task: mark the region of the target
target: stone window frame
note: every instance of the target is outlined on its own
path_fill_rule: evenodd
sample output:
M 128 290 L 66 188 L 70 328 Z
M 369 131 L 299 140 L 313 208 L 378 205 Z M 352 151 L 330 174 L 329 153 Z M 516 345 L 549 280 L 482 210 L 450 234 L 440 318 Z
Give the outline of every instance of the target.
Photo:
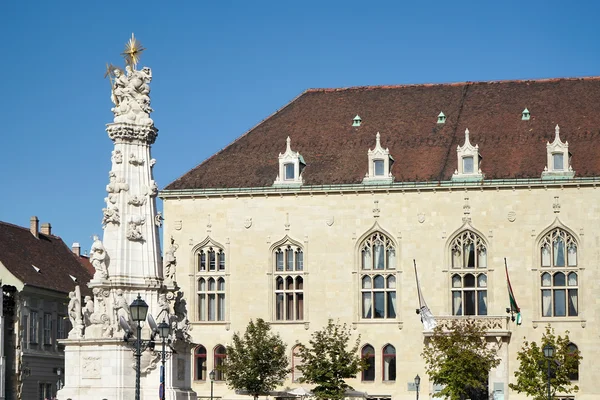
M 571 155 L 568 149 L 568 141 L 562 142 L 560 138 L 560 128 L 558 123 L 555 128 L 555 137 L 553 143 L 547 142 L 546 146 L 547 156 L 547 163 L 541 176 L 542 179 L 571 179 L 576 175 L 571 165 Z M 563 165 L 562 168 L 555 168 L 555 155 L 562 155 L 562 161 Z
M 308 321 L 307 282 L 308 274 L 306 270 L 306 251 L 304 245 L 286 235 L 285 237 L 272 245 L 270 249 L 270 270 L 271 280 L 270 302 L 272 310 L 271 315 L 271 319 L 272 323 L 304 323 Z M 292 296 L 292 308 L 290 317 L 287 305 L 289 295 Z M 288 287 L 291 280 L 293 287 Z
M 490 242 L 483 234 L 468 223 L 466 223 L 449 237 L 446 247 L 447 259 L 448 268 L 443 271 L 447 272 L 448 280 L 448 286 L 449 300 L 448 307 L 449 315 L 457 317 L 483 317 L 488 316 L 491 308 L 490 301 L 492 299 L 488 294 L 493 293 L 489 279 L 492 274 L 493 270 L 488 263 L 490 250 Z M 475 292 L 474 303 L 474 314 L 465 314 L 465 305 L 466 301 L 465 292 Z M 465 261 L 464 246 L 473 244 L 473 265 L 469 261 Z M 457 314 L 455 299 L 455 293 L 461 293 L 461 314 Z M 474 282 L 474 286 L 465 288 L 464 284 L 466 275 L 473 275 Z M 459 246 L 462 250 L 460 257 L 461 263 L 459 266 L 455 266 L 457 262 L 456 253 L 459 249 Z M 478 305 L 483 300 L 484 300 L 485 309 L 485 313 L 481 313 L 482 309 Z M 479 279 L 482 274 L 486 277 L 482 280 L 485 285 L 480 283 Z M 456 278 L 460 278 L 461 286 L 456 286 Z M 479 297 L 479 292 L 485 293 L 484 299 Z M 484 254 L 484 258 L 480 259 L 480 254 Z M 482 260 L 485 264 L 482 267 Z
M 194 294 L 192 308 L 193 306 L 193 322 L 205 324 L 228 324 L 230 319 L 230 288 L 229 247 L 225 246 L 209 237 L 200 242 L 191 249 L 192 270 L 194 273 L 192 282 Z M 209 302 L 210 296 L 214 296 L 215 300 L 215 316 L 214 320 L 209 320 L 209 316 L 210 306 Z M 201 319 L 200 309 L 202 300 L 200 300 L 204 295 L 204 319 Z M 215 253 L 214 265 L 214 269 L 211 269 L 210 251 Z M 214 291 L 209 286 L 212 278 L 214 282 Z M 204 288 L 201 287 L 202 279 L 204 279 Z M 205 254 L 203 268 L 203 263 L 202 254 Z
M 390 155 L 389 148 L 382 148 L 380 139 L 381 135 L 377 131 L 376 138 L 376 143 L 373 150 L 369 149 L 367 153 L 368 157 L 368 167 L 367 172 L 363 180 L 363 184 L 374 184 L 391 183 L 395 180 L 391 171 L 394 161 L 393 157 Z M 383 162 L 383 174 L 376 174 L 376 162 Z
M 481 170 L 481 164 L 482 158 L 479 152 L 478 145 L 473 146 L 470 142 L 470 134 L 469 129 L 465 129 L 465 140 L 463 146 L 457 146 L 457 168 L 452 177 L 452 181 L 457 181 L 461 182 L 468 181 L 479 181 L 484 179 L 484 175 Z M 465 159 L 472 159 L 472 171 L 465 171 L 464 166 Z
M 278 159 L 279 166 L 278 170 L 278 174 L 272 186 L 301 186 L 303 183 L 302 173 L 306 165 L 304 159 L 300 153 L 292 150 L 291 147 L 291 140 L 289 135 L 286 140 L 286 151 L 279 154 Z M 288 177 L 288 165 L 293 165 L 294 177 Z

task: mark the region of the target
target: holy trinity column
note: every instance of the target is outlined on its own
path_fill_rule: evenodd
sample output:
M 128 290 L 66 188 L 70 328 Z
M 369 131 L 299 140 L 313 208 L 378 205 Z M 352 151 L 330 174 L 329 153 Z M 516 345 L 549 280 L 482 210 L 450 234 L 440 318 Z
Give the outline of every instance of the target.
M 70 294 L 69 315 L 73 328 L 65 342 L 65 386 L 59 393 L 59 399 L 134 399 L 136 366 L 131 344 L 136 340 L 137 323 L 133 320 L 129 306 L 138 295 L 149 305 L 149 320 L 141 323 L 143 327 L 141 338 L 146 345 L 156 338 L 156 323 L 166 322 L 171 327 L 164 379 L 166 399 L 197 399 L 191 388 L 190 355 L 191 344 L 185 299 L 175 280 L 177 244 L 170 242 L 163 261 L 160 252 L 159 229 L 162 223 L 162 218 L 156 207 L 157 185 L 153 178 L 153 168 L 157 161 L 151 157 L 151 146 L 156 140 L 158 131 L 151 117 L 150 85 L 153 71 L 147 67 L 137 68 L 144 49 L 133 35 L 124 50 L 125 69 L 109 64 L 105 75 L 110 79 L 114 119 L 106 128 L 109 138 L 114 142 L 102 219 L 103 237 L 95 236 L 90 253 L 90 260 L 96 271 L 88 287 L 91 292 L 83 298 L 79 286 Z M 141 357 L 141 399 L 157 398 L 161 377 L 159 371 L 162 353 L 157 339 L 157 347 L 146 346 Z M 123 340 L 127 335 L 129 343 Z

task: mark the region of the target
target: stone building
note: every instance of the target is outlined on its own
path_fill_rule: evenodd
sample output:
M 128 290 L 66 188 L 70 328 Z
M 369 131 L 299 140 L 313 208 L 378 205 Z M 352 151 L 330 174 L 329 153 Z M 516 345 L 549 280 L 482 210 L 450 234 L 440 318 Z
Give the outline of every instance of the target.
M 489 395 L 496 399 L 526 399 L 508 388 L 518 367 L 517 354 L 525 338 L 538 341 L 549 323 L 560 335 L 569 330 L 573 348 L 579 348 L 583 358 L 574 379 L 581 390 L 573 397 L 582 400 L 600 399 L 600 371 L 594 363 L 600 356 L 598 341 L 600 310 L 595 296 L 600 288 L 600 245 L 598 191 L 600 180 L 600 78 L 583 78 L 308 90 L 224 148 L 167 186 L 160 194 L 164 201 L 165 235 L 179 245 L 177 256 L 177 280 L 186 291 L 194 343 L 194 389 L 201 398 L 209 395 L 211 384 L 208 375 L 225 357 L 224 347 L 234 331 L 243 331 L 251 317 L 268 320 L 288 344 L 289 358 L 296 367 L 295 342 L 305 342 L 331 318 L 350 325 L 361 338 L 361 353 L 369 358 L 371 367 L 349 383 L 369 398 L 415 399 L 414 376 L 421 375 L 420 396 L 427 399 L 438 390 L 427 378 L 421 352 L 428 334 L 415 310 L 419 305 L 413 260 L 417 263 L 422 293 L 439 325 L 455 319 L 476 318 L 488 326 L 490 345 L 498 346 L 501 364 L 489 374 Z M 523 319 L 521 326 L 512 321 L 506 309 L 510 306 L 505 271 L 505 259 Z M 218 398 L 236 397 L 217 372 L 213 390 Z M 295 387 L 299 372 L 295 367 L 284 386 Z
M 0 332 L 4 358 L 0 364 L 2 370 L 0 388 L 4 388 L 4 392 L 0 393 L 0 397 L 8 400 L 53 398 L 64 382 L 64 347 L 57 342 L 61 339 L 65 339 L 71 327 L 68 316 L 69 293 L 76 284 L 85 288 L 86 283 L 91 279 L 91 275 L 80 262 L 79 257 L 68 248 L 60 237 L 53 235 L 49 222 L 39 226 L 38 217 L 31 217 L 29 229 L 0 221 L 0 278 L 3 297 L 3 323 Z

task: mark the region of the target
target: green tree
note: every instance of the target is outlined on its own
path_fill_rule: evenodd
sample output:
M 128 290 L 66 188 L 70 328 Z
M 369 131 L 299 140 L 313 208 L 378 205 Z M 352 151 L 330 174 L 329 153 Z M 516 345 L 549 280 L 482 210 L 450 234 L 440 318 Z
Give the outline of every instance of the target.
M 314 332 L 308 346 L 300 344 L 298 353 L 303 363 L 297 367 L 304 375 L 299 381 L 317 385 L 312 391 L 313 395 L 318 399 L 329 399 L 333 400 L 344 399 L 346 390 L 354 390 L 351 386 L 346 383 L 345 379 L 353 378 L 366 367 L 366 361 L 361 358 L 358 353 L 360 338 L 360 334 L 351 349 L 347 349 L 351 338 L 351 330 L 345 325 L 336 324 L 330 319 L 326 327 L 322 330 Z
M 486 330 L 481 323 L 474 319 L 461 319 L 453 320 L 445 331 L 440 324 L 435 328 L 424 349 L 422 355 L 426 362 L 426 370 L 431 380 L 436 384 L 444 385 L 443 389 L 433 396 L 438 397 L 447 397 L 453 400 L 460 400 L 468 398 L 474 399 L 482 397 L 482 392 L 487 397 L 487 386 L 489 371 L 501 361 L 496 357 L 497 351 L 494 345 L 489 345 L 485 338 Z
M 535 342 L 525 341 L 517 356 L 519 367 L 514 374 L 517 382 L 508 384 L 510 388 L 520 393 L 524 393 L 536 400 L 546 400 L 548 395 L 548 361 L 544 355 L 543 349 L 548 344 L 554 347 L 554 356 L 550 363 L 550 372 L 551 396 L 557 393 L 566 394 L 579 391 L 578 385 L 572 385 L 571 378 L 577 375 L 579 363 L 582 357 L 576 347 L 571 344 L 567 330 L 564 337 L 556 336 L 553 329 L 548 325 L 539 345 Z
M 288 366 L 288 360 L 286 356 L 286 346 L 278 334 L 271 333 L 270 325 L 260 318 L 256 322 L 250 321 L 243 336 L 237 332 L 233 335 L 232 344 L 226 347 L 227 356 L 224 360 L 224 364 L 220 368 L 225 374 L 225 379 L 229 387 L 238 390 L 244 390 L 256 399 L 274 389 L 283 383 L 289 371 Z

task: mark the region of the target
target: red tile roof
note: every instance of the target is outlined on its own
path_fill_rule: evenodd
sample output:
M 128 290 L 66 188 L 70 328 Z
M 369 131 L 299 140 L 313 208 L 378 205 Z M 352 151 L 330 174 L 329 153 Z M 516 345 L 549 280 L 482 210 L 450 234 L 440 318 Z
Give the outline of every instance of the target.
M 80 263 L 77 257 L 60 237 L 39 233 L 39 239 L 34 236 L 29 229 L 0 221 L 0 261 L 10 272 L 27 285 L 67 293 L 73 290 L 77 283 L 82 288 L 82 292 L 87 290 L 86 284 L 91 280 L 92 276 Z M 38 267 L 39 273 L 32 267 Z M 72 280 L 71 276 L 75 277 L 77 281 Z
M 478 145 L 483 160 L 481 167 L 486 179 L 507 178 L 539 178 L 546 164 L 546 143 L 554 140 L 554 126 L 559 124 L 561 141 L 568 141 L 576 177 L 600 175 L 600 77 L 539 80 L 342 88 L 338 89 L 309 89 L 222 150 L 167 186 L 164 190 L 219 188 L 263 187 L 272 185 L 278 173 L 278 154 L 285 152 L 285 138 L 290 135 L 292 150 L 300 152 L 307 164 L 303 174 L 305 185 L 317 185 L 361 183 L 367 171 L 367 149 L 374 148 L 376 132 L 380 132 L 382 146 L 389 149 L 395 160 L 392 171 L 396 181 L 432 181 L 449 180 L 457 166 L 456 146 L 464 144 L 464 131 L 468 127 L 472 145 Z M 446 124 L 437 124 L 437 116 L 441 110 L 447 117 Z M 531 113 L 530 121 L 522 121 L 521 114 L 526 107 Z M 361 127 L 352 127 L 353 119 L 358 114 L 362 119 Z

